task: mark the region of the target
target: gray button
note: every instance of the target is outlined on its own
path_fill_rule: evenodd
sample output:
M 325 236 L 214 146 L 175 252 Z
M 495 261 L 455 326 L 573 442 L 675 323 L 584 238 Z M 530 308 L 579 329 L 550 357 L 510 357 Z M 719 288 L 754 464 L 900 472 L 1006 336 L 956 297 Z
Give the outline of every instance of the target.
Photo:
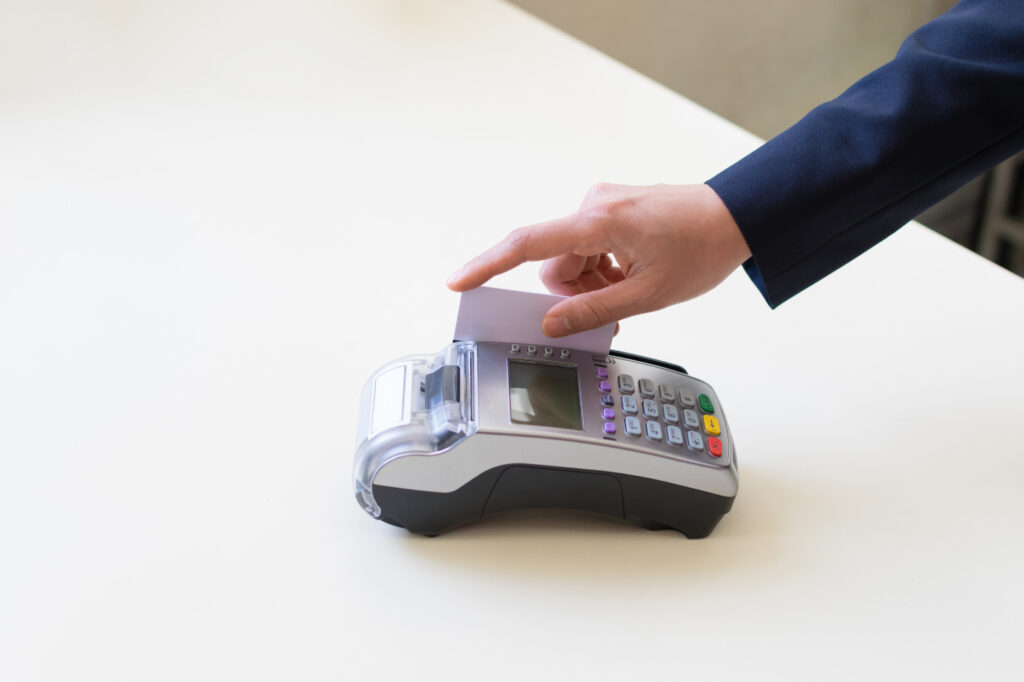
M 659 416 L 659 411 L 657 402 L 651 399 L 643 399 L 643 411 L 645 416 L 651 419 L 657 419 Z
M 689 409 L 685 409 L 683 412 L 684 423 L 686 427 L 697 429 L 700 425 L 699 418 L 695 410 Z
M 518 353 L 520 350 L 520 344 L 516 343 L 514 343 L 510 345 L 510 352 L 514 353 Z
M 679 389 L 679 401 L 682 406 L 688 408 L 694 407 L 696 404 L 696 398 L 692 391 L 685 389 Z
M 544 355 L 545 357 L 549 357 L 553 355 L 553 349 L 550 347 L 545 347 L 544 350 Z
M 659 391 L 660 397 L 663 402 L 675 402 L 675 392 L 674 388 L 670 386 L 662 383 L 659 387 Z
M 633 393 L 635 389 L 632 376 L 626 374 L 620 374 L 618 377 L 618 382 L 619 390 L 623 393 Z
M 639 436 L 641 433 L 641 425 L 640 421 L 637 417 L 627 416 L 624 420 L 625 431 L 627 435 Z
M 622 406 L 622 411 L 627 414 L 637 414 L 638 410 L 638 405 L 636 399 L 632 396 L 622 396 L 621 400 Z
M 662 404 L 662 411 L 664 420 L 669 423 L 678 423 L 679 419 L 679 414 L 675 405 L 669 404 Z
M 570 351 L 567 349 L 562 349 L 560 352 L 560 357 L 564 359 L 566 359 L 570 357 Z
M 703 451 L 704 447 L 703 438 L 699 432 L 693 431 L 687 431 L 687 444 L 690 449 L 697 451 Z
M 528 345 L 527 348 L 527 353 L 532 355 L 537 353 L 537 347 L 534 345 Z
M 655 384 L 649 379 L 641 378 L 638 383 L 640 394 L 646 397 L 653 397 L 655 394 Z
M 674 445 L 683 445 L 683 438 L 681 429 L 676 426 L 670 425 L 666 427 L 666 436 L 668 442 Z
M 645 425 L 647 438 L 653 440 L 662 440 L 662 429 L 660 423 L 655 421 L 648 421 Z

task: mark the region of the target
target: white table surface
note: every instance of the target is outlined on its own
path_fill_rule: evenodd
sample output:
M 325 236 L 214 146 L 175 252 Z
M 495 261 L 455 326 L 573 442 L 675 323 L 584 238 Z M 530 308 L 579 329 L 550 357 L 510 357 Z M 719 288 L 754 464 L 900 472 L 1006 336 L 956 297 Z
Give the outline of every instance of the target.
M 679 362 L 714 385 L 728 408 L 741 458 L 737 504 L 710 538 L 695 542 L 582 514 L 530 512 L 490 519 L 432 540 L 371 520 L 353 500 L 350 472 L 359 388 L 373 368 L 401 354 L 435 351 L 449 340 L 458 298 L 442 286 L 447 274 L 513 227 L 570 212 L 593 182 L 700 182 L 756 145 L 754 137 L 509 6 L 492 1 L 0 2 L 0 678 L 5 680 L 696 679 L 1019 679 L 1024 591 L 1024 352 L 1024 282 L 915 224 L 773 313 L 741 272 L 700 300 L 625 323 L 615 347 Z M 500 286 L 540 291 L 533 265 L 497 279 Z

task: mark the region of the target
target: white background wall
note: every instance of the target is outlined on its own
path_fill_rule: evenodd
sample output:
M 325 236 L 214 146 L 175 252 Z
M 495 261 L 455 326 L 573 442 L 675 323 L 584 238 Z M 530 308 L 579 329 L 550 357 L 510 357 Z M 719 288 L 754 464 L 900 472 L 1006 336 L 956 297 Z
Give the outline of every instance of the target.
M 764 3 L 748 0 L 511 0 L 515 4 L 762 137 L 774 136 L 817 104 L 836 95 L 861 76 L 892 58 L 904 38 L 914 29 L 954 5 L 954 0 L 773 0 Z
M 818 104 L 837 95 L 862 76 L 892 58 L 905 37 L 916 28 L 954 5 L 956 0 L 776 0 L 765 2 L 746 0 L 510 0 L 512 2 L 657 81 L 764 138 L 774 136 Z M 980 183 L 973 183 L 927 212 L 918 219 L 961 243 L 968 242 Z

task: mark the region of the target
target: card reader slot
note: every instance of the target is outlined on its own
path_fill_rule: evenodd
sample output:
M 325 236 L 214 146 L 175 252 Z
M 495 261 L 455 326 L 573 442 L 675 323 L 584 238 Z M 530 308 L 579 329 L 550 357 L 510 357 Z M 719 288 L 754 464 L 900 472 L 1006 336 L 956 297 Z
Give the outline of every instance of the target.
M 689 373 L 680 365 L 632 353 L 612 349 L 608 352 L 610 356 L 637 361 L 679 372 L 685 374 Z

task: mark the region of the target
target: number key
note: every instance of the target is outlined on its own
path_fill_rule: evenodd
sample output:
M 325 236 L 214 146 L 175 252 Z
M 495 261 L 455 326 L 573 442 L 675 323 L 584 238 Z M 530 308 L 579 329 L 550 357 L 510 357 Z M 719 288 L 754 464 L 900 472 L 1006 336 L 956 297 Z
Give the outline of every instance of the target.
M 627 416 L 624 420 L 625 431 L 627 435 L 638 436 L 642 433 L 640 420 L 636 417 L 632 416 Z
M 687 428 L 696 429 L 700 426 L 699 418 L 695 410 L 689 409 L 685 409 L 683 412 L 684 423 Z
M 659 411 L 657 402 L 652 399 L 643 399 L 643 411 L 645 416 L 651 419 L 657 419 L 659 416 Z

